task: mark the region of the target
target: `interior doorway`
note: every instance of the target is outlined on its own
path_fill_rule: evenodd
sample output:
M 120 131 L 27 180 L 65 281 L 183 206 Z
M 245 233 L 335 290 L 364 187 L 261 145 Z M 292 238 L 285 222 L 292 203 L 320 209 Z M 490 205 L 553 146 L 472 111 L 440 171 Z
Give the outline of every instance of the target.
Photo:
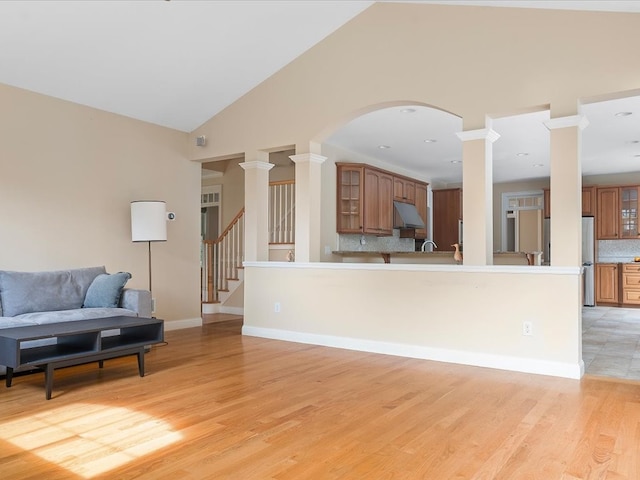
M 503 193 L 502 198 L 502 250 L 516 252 L 541 252 L 543 248 L 543 193 L 539 191 L 530 191 L 526 192 L 517 192 Z
M 212 241 L 217 239 L 221 232 L 221 195 L 222 185 L 215 185 L 213 186 L 202 187 L 201 204 L 201 236 L 202 240 L 208 240 Z

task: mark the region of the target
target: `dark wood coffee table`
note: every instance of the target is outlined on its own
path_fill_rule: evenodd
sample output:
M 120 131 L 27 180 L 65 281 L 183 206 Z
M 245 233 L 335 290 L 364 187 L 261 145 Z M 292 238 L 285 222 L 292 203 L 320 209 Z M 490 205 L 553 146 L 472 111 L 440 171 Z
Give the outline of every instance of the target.
M 57 368 L 95 362 L 102 368 L 104 360 L 124 356 L 137 355 L 139 375 L 144 377 L 144 359 L 145 347 L 164 341 L 164 321 L 160 319 L 136 317 L 117 316 L 94 319 L 0 329 L 0 365 L 7 366 L 6 386 L 11 387 L 14 371 L 36 367 L 45 371 L 46 398 L 50 400 L 53 383 L 53 372 Z M 24 346 L 26 342 L 40 339 L 55 339 L 55 344 L 33 347 Z M 119 330 L 117 335 L 102 337 L 102 331 Z

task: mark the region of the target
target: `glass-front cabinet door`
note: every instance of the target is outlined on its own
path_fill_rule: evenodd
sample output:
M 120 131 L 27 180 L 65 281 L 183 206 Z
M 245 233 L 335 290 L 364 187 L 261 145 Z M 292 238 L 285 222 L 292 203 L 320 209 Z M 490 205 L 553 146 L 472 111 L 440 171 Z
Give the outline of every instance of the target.
M 639 197 L 638 193 L 640 188 L 636 186 L 630 187 L 620 187 L 620 238 L 638 238 L 638 215 Z

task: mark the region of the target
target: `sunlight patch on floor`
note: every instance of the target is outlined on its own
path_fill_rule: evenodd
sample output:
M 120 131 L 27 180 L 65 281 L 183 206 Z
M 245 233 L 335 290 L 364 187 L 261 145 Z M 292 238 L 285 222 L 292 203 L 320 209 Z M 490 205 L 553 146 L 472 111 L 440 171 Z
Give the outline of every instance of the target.
M 0 437 L 16 446 L 87 479 L 121 466 L 135 459 L 179 441 L 183 435 L 171 430 L 170 425 L 149 415 L 124 408 L 93 404 L 73 404 L 26 416 L 12 421 L 0 423 Z

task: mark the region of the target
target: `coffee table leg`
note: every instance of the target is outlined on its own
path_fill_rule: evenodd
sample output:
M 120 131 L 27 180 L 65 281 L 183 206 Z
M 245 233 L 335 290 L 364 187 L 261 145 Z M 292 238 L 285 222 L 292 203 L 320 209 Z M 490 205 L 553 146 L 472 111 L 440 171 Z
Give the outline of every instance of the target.
M 6 367 L 6 387 L 11 387 L 12 383 L 13 372 L 13 368 L 11 367 Z
M 141 348 L 138 353 L 137 357 L 138 357 L 139 376 L 142 377 L 144 376 L 144 348 Z
M 46 395 L 46 399 L 49 400 L 51 399 L 52 388 L 53 384 L 53 377 L 54 369 L 53 365 L 49 363 L 50 364 L 46 364 L 45 371 L 45 381 Z

